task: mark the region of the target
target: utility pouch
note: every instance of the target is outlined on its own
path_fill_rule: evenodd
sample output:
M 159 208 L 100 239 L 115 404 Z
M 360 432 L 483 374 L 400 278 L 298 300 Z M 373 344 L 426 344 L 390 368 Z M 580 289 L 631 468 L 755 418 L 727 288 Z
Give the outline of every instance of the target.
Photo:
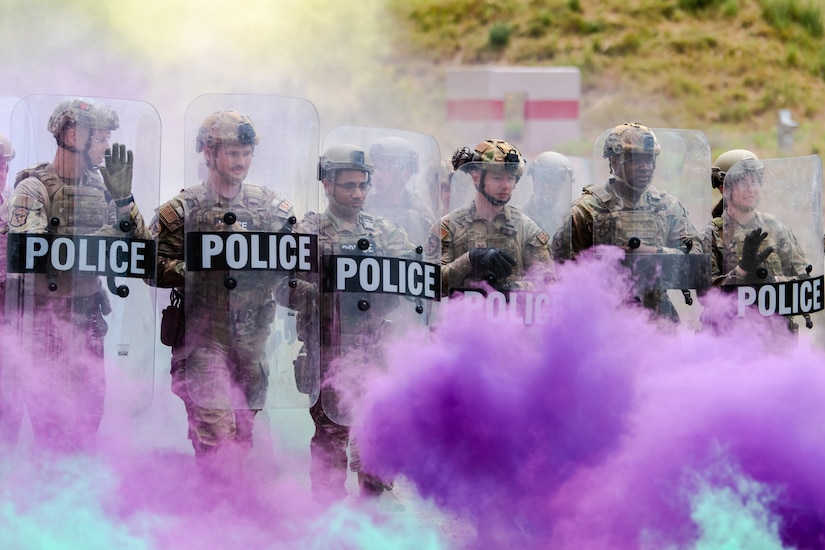
M 176 289 L 172 289 L 170 293 L 170 305 L 165 308 L 162 312 L 160 335 L 161 342 L 166 346 L 175 347 L 179 347 L 184 343 L 185 331 L 185 318 L 183 304 L 183 297 Z

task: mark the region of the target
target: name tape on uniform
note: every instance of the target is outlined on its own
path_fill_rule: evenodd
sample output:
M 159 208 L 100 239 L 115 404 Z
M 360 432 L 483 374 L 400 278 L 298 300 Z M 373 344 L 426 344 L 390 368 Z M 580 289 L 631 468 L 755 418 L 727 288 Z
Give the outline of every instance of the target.
M 317 235 L 294 233 L 235 232 L 191 232 L 186 234 L 186 266 L 189 271 L 234 270 L 261 270 L 318 272 Z
M 813 278 L 775 283 L 768 283 L 751 286 L 746 285 L 728 286 L 728 290 L 736 289 L 738 298 L 738 316 L 743 317 L 747 308 L 756 306 L 762 316 L 770 316 L 775 314 L 786 315 L 810 314 L 822 310 L 825 306 L 823 302 L 823 276 Z
M 440 301 L 441 275 L 440 265 L 415 260 L 387 257 L 352 255 L 329 255 L 322 258 L 324 270 L 323 283 L 324 291 L 389 293 Z
M 155 275 L 155 242 L 151 240 L 93 236 L 10 233 L 8 237 L 8 273 L 34 273 L 69 272 L 140 278 L 151 277 Z

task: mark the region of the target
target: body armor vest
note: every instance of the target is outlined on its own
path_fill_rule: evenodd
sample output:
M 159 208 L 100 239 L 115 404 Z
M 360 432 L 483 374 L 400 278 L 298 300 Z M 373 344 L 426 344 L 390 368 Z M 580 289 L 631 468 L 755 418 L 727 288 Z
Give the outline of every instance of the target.
M 274 193 L 258 186 L 244 184 L 244 198 L 242 202 L 230 204 L 214 201 L 204 186 L 197 187 L 184 196 L 187 203 L 186 215 L 191 219 L 184 224 L 190 230 L 211 232 L 231 229 L 237 224 L 242 230 L 268 233 L 291 232 L 291 227 L 287 226 L 289 214 L 278 206 L 279 201 Z M 231 311 L 236 313 L 257 308 L 271 301 L 273 288 L 284 274 L 271 271 L 231 271 L 237 285 L 230 290 L 224 284 L 229 272 L 207 271 L 189 273 L 187 285 L 197 288 L 196 296 L 187 296 L 189 304 L 216 311 Z M 228 211 L 236 215 L 236 222 L 231 226 L 225 225 L 224 216 Z

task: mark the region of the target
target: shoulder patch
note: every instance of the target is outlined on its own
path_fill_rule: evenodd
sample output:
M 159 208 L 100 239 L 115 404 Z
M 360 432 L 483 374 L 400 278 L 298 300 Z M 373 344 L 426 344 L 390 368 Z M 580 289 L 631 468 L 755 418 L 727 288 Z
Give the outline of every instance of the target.
M 449 235 L 449 231 L 447 225 L 442 223 L 441 226 L 441 239 L 443 240 Z
M 293 209 L 293 205 L 287 200 L 282 200 L 278 207 L 278 208 L 284 212 L 288 212 Z
M 174 230 L 182 224 L 182 220 L 175 209 L 167 202 L 158 209 L 158 216 L 169 229 Z
M 543 231 L 541 231 L 537 236 L 537 238 L 542 245 L 546 244 L 549 240 L 549 236 L 547 232 Z

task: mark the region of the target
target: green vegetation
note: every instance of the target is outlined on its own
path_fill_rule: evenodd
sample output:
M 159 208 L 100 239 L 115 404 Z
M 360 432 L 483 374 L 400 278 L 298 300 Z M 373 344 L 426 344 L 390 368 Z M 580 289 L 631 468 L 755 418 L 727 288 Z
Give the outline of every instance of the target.
M 638 120 L 651 126 L 697 128 L 706 131 L 715 152 L 732 147 L 755 147 L 764 157 L 778 156 L 776 133 L 777 109 L 788 108 L 802 125 L 796 133 L 795 156 L 825 151 L 825 134 L 817 125 L 825 116 L 825 31 L 823 24 L 823 0 L 605 0 L 596 3 L 573 0 L 512 0 L 506 3 L 482 0 L 390 0 L 391 9 L 401 22 L 406 53 L 429 59 L 436 67 L 473 64 L 577 66 L 582 70 L 582 130 L 589 136 L 624 120 Z

